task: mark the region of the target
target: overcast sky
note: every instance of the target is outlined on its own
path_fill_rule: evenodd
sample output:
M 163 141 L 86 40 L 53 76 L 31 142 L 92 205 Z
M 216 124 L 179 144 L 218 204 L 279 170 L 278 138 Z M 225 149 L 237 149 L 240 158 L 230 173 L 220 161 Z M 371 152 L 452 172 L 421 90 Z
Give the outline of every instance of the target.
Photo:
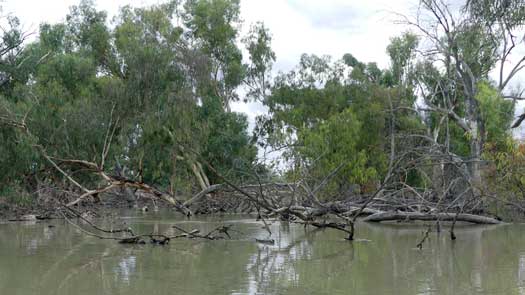
M 398 35 L 406 29 L 398 25 L 394 25 L 394 12 L 407 14 L 418 0 L 264 0 L 241 0 L 241 13 L 246 24 L 262 20 L 270 30 L 273 36 L 272 47 L 276 53 L 277 58 L 274 71 L 286 71 L 291 69 L 297 64 L 301 54 L 305 53 L 322 55 L 327 54 L 337 59 L 342 57 L 344 53 L 351 53 L 358 59 L 365 62 L 376 62 L 382 67 L 386 67 L 389 63 L 385 50 L 392 37 Z M 234 104 L 234 109 L 248 113 L 251 122 L 256 115 L 264 113 L 264 109 L 258 104 L 241 104 Z
M 301 53 L 329 54 L 338 58 L 349 51 L 359 59 L 365 61 L 377 61 L 380 65 L 385 66 L 387 61 L 385 52 L 385 48 L 392 36 L 398 35 L 404 30 L 401 26 L 393 24 L 393 11 L 408 14 L 410 5 L 414 6 L 418 0 L 255 0 L 241 0 L 241 16 L 245 23 L 244 27 L 248 29 L 250 22 L 263 21 L 270 29 L 274 38 L 273 47 L 277 55 L 276 70 L 289 70 L 297 61 Z M 3 0 L 4 12 L 12 13 L 20 18 L 25 27 L 37 31 L 39 23 L 46 22 L 55 23 L 63 20 L 72 5 L 78 4 L 78 0 Z M 98 7 L 108 12 L 110 18 L 118 12 L 119 7 L 129 4 L 133 6 L 142 6 L 164 2 L 157 0 L 95 0 Z

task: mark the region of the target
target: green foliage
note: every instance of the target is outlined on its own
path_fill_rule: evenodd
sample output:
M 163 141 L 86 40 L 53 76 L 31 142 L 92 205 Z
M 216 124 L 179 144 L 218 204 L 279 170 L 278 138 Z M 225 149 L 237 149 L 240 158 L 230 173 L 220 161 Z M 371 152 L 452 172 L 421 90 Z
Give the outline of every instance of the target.
M 216 94 L 222 97 L 226 106 L 233 100 L 237 100 L 238 96 L 233 91 L 236 87 L 240 85 L 245 74 L 242 62 L 242 54 L 240 48 L 237 47 L 236 39 L 238 34 L 237 25 L 239 22 L 240 4 L 240 0 L 187 0 L 184 6 L 187 13 L 184 17 L 185 23 L 194 39 L 198 40 L 204 53 L 208 54 L 212 60 L 212 72 L 216 77 L 220 71 L 223 75 L 223 79 L 214 81 L 213 87 Z
M 347 109 L 339 113 L 334 115 L 314 128 L 309 130 L 302 130 L 298 135 L 299 138 L 303 138 L 303 145 L 297 150 L 301 156 L 308 165 L 312 177 L 317 177 L 322 178 L 329 172 L 334 170 L 341 165 L 340 172 L 335 182 L 342 186 L 348 183 L 353 183 L 364 184 L 377 178 L 378 174 L 377 170 L 369 165 L 368 152 L 360 146 L 362 131 L 362 125 L 351 109 Z
M 415 51 L 419 43 L 419 41 L 416 35 L 410 33 L 406 33 L 401 36 L 393 38 L 387 48 L 387 52 L 390 58 L 391 62 L 391 69 L 390 73 L 395 84 L 400 84 L 402 81 L 410 78 L 409 76 L 412 70 L 411 65 L 414 59 Z
M 10 184 L 15 182 L 19 183 L 31 173 L 36 171 L 39 167 L 34 164 L 39 158 L 37 154 L 32 147 L 33 141 L 22 134 L 17 130 L 13 130 L 12 128 L 0 127 L 0 142 L 3 142 L 0 146 L 0 152 L 2 156 L 0 158 L 0 164 L 3 169 L 0 169 L 0 184 Z M 4 186 L 0 185 L 0 189 Z
M 249 88 L 247 96 L 253 99 L 263 100 L 270 87 L 270 80 L 269 73 L 276 58 L 275 54 L 271 48 L 271 42 L 272 38 L 270 33 L 263 23 L 258 23 L 251 27 L 249 33 L 242 40 L 249 54 L 251 63 L 245 66 L 247 87 Z
M 482 1 L 467 1 L 464 11 L 470 13 L 474 21 L 490 26 L 500 21 L 505 24 L 508 28 L 518 27 L 525 24 L 525 3 L 521 0 L 514 0 L 496 1 L 484 0 Z
M 222 106 L 215 101 L 205 104 L 200 108 L 199 119 L 205 126 L 207 145 L 205 145 L 202 151 L 202 155 L 223 175 L 227 175 L 236 179 L 241 179 L 247 177 L 242 174 L 248 172 L 253 166 L 257 153 L 256 147 L 251 143 L 250 138 L 247 132 L 248 124 L 246 116 L 241 114 L 223 111 Z M 214 175 L 209 173 L 212 182 L 221 181 Z
M 13 168 L 0 173 L 0 185 L 8 187 L 18 181 L 28 184 L 27 191 L 35 190 L 34 182 L 23 177 L 36 178 L 32 173 L 48 166 L 35 153 L 34 145 L 43 146 L 50 155 L 59 158 L 79 159 L 100 162 L 104 143 L 108 135 L 114 129 L 111 146 L 104 169 L 111 170 L 116 161 L 127 167 L 127 177 L 136 177 L 139 170 L 143 172 L 144 181 L 171 188 L 180 193 L 190 194 L 197 182 L 193 167 L 206 167 L 199 162 L 208 162 L 220 171 L 239 181 L 246 177 L 242 172 L 254 168 L 257 151 L 247 131 L 248 126 L 246 117 L 229 111 L 228 103 L 238 97 L 237 89 L 246 79 L 267 74 L 275 57 L 269 47 L 270 39 L 268 31 L 260 24 L 247 39 L 251 60 L 243 65 L 238 33 L 239 21 L 239 1 L 174 1 L 159 5 L 142 8 L 123 7 L 114 21 L 114 25 L 108 26 L 106 13 L 96 9 L 92 1 L 87 0 L 72 8 L 64 23 L 40 25 L 39 38 L 25 46 L 14 41 L 23 38 L 13 18 L 13 29 L 3 38 L 17 46 L 15 55 L 3 55 L 0 71 L 11 77 L 1 88 L 2 117 L 6 109 L 16 121 L 26 115 L 30 138 L 10 126 L 0 125 L 0 164 Z M 88 174 L 81 170 L 71 172 L 88 185 L 97 186 Z M 39 176 L 61 178 L 51 169 Z M 211 182 L 217 181 L 203 168 Z
M 499 147 L 492 143 L 486 144 L 483 157 L 491 163 L 486 170 L 486 178 L 490 184 L 486 187 L 490 192 L 499 196 L 497 197 L 510 199 L 516 197 L 520 200 L 525 199 L 525 146 L 521 143 L 507 136 L 506 141 L 498 143 Z
M 93 1 L 85 0 L 72 8 L 62 24 L 41 24 L 38 38 L 31 42 L 23 43 L 25 37 L 16 18 L 8 17 L 0 49 L 0 123 L 26 119 L 30 136 L 8 124 L 0 124 L 0 166 L 9 168 L 0 170 L 0 190 L 33 192 L 36 181 L 63 178 L 35 153 L 35 146 L 43 147 L 53 157 L 101 162 L 104 145 L 109 133 L 114 134 L 104 169 L 109 171 L 117 162 L 127 167 L 127 177 L 136 178 L 141 171 L 144 182 L 157 184 L 180 193 L 188 194 L 204 181 L 216 182 L 221 181 L 207 170 L 205 163 L 213 165 L 219 172 L 239 182 L 254 180 L 253 171 L 271 174 L 257 162 L 257 149 L 248 129 L 247 117 L 230 111 L 230 103 L 246 93 L 245 98 L 261 101 L 269 110 L 268 115 L 258 118 L 256 138 L 261 146 L 283 150 L 283 157 L 292 163 L 289 177 L 301 175 L 314 184 L 340 167 L 323 192 L 325 196 L 343 192 L 351 184 L 372 185 L 381 181 L 386 174 L 392 145 L 398 154 L 425 143 L 411 138 L 424 137 L 437 130 L 437 143 L 444 143 L 449 135 L 449 151 L 462 156 L 470 156 L 470 136 L 457 118 L 438 110 L 423 114 L 413 111 L 419 95 L 429 106 L 444 110 L 452 109 L 459 119 L 470 119 L 465 87 L 455 76 L 457 68 L 450 63 L 440 68 L 433 59 L 415 60 L 419 39 L 413 34 L 407 33 L 392 39 L 386 51 L 390 58 L 390 68 L 382 69 L 374 62 L 365 63 L 348 53 L 338 61 L 328 56 L 302 55 L 295 69 L 271 79 L 270 72 L 276 57 L 271 47 L 272 36 L 262 22 L 252 26 L 246 36 L 241 36 L 240 0 L 196 0 L 174 1 L 143 8 L 123 7 L 109 26 L 106 12 L 97 10 Z M 488 145 L 487 151 L 508 152 L 509 128 L 514 109 L 488 81 L 488 72 L 497 64 L 488 23 L 492 22 L 482 9 L 510 12 L 508 16 L 497 16 L 514 28 L 523 26 L 523 8 L 519 1 L 509 1 L 516 11 L 483 1 L 468 6 L 473 21 L 460 25 L 455 33 L 455 51 L 476 78 L 475 101 L 484 132 L 481 137 Z M 84 171 L 70 167 L 75 176 L 94 187 L 99 184 Z M 422 176 L 414 169 L 403 177 L 411 184 L 423 183 Z M 496 156 L 499 163 L 514 156 Z
M 6 202 L 9 204 L 26 207 L 34 204 L 34 199 L 28 192 L 28 191 L 21 182 L 23 182 L 18 180 L 11 182 L 9 186 L 0 186 L 0 204 Z
M 293 163 L 294 170 L 289 173 L 290 177 L 307 174 L 313 182 L 319 181 L 343 164 L 327 186 L 325 196 L 343 192 L 348 185 L 355 184 L 367 185 L 380 181 L 386 172 L 390 146 L 385 139 L 389 137 L 390 123 L 390 103 L 394 107 L 411 107 L 415 99 L 410 91 L 402 87 L 392 88 L 392 84 L 383 84 L 384 78 L 389 71 L 380 70 L 375 63 L 362 64 L 350 54 L 346 54 L 341 61 L 331 62 L 330 58 L 311 55 L 303 55 L 297 68 L 290 72 L 277 77 L 272 88 L 271 94 L 264 102 L 269 109 L 270 117 L 259 117 L 258 131 L 265 143 L 273 147 L 290 146 L 284 151 L 284 156 Z M 421 130 L 421 122 L 412 112 L 396 111 L 395 130 Z
M 505 145 L 508 138 L 511 136 L 509 132 L 510 126 L 513 120 L 514 108 L 512 101 L 506 100 L 503 99 L 496 89 L 486 82 L 480 82 L 478 85 L 478 91 L 476 99 L 479 103 L 479 105 L 484 124 L 484 129 L 486 133 L 486 138 L 487 142 L 495 144 L 499 146 Z
M 494 53 L 495 47 L 493 36 L 486 32 L 487 29 L 476 24 L 465 24 L 457 33 L 457 45 L 459 53 L 462 57 L 465 63 L 467 63 L 473 75 L 479 79 L 487 79 L 489 73 L 495 66 L 498 60 L 498 55 Z

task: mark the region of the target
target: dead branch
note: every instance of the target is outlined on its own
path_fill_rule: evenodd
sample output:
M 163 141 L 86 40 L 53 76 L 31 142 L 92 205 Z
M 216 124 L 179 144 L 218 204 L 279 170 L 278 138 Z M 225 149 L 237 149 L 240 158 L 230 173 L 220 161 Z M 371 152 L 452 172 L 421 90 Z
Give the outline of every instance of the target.
M 455 218 L 457 221 L 473 223 L 474 224 L 498 224 L 503 223 L 496 219 L 489 217 L 481 216 L 472 214 L 460 213 L 432 213 L 424 214 L 426 213 L 408 212 L 384 212 L 382 213 L 373 214 L 363 219 L 364 222 L 372 222 L 395 221 L 405 221 L 409 220 L 430 221 L 434 221 L 438 220 L 445 221 L 454 221 Z
M 431 231 L 431 227 L 430 224 L 428 228 L 425 232 L 422 239 L 421 240 L 416 246 L 419 250 L 422 250 L 423 245 L 425 241 L 429 238 L 429 235 Z

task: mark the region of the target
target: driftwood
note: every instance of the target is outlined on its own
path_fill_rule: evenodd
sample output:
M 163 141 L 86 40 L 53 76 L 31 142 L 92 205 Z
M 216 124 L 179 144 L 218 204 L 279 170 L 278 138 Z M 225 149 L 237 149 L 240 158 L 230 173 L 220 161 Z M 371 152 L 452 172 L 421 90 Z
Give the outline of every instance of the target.
M 398 221 L 412 220 L 427 221 L 453 221 L 455 220 L 463 222 L 467 222 L 475 224 L 499 224 L 502 222 L 494 218 L 477 215 L 469 214 L 461 213 L 463 214 L 451 213 L 430 213 L 430 214 L 414 212 L 385 212 L 373 214 L 363 219 L 363 221 L 368 222 Z
M 19 217 L 17 218 L 7 220 L 9 221 L 36 221 L 38 219 L 36 215 L 31 214 L 27 214 Z
M 431 231 L 431 227 L 430 224 L 428 228 L 425 232 L 422 239 L 421 240 L 416 246 L 419 250 L 422 250 L 424 242 L 429 238 L 429 235 Z
M 223 187 L 223 185 L 219 184 L 215 184 L 217 185 L 212 185 L 201 191 L 194 196 L 190 199 L 184 202 L 182 205 L 187 208 L 188 207 L 192 204 L 201 200 L 204 196 L 217 190 Z
M 273 239 L 257 239 L 257 238 L 254 240 L 258 243 L 268 245 L 273 245 L 275 244 L 275 240 Z
M 62 207 L 68 211 L 60 210 L 57 211 L 63 216 L 64 220 L 85 234 L 101 239 L 110 240 L 115 240 L 122 244 L 146 244 L 146 240 L 148 237 L 151 244 L 160 245 L 168 245 L 171 240 L 180 238 L 197 239 L 217 240 L 226 238 L 231 239 L 230 231 L 235 231 L 230 228 L 234 225 L 221 225 L 206 234 L 200 234 L 199 230 L 194 230 L 188 231 L 175 225 L 171 227 L 183 233 L 172 237 L 164 234 L 135 234 L 130 228 L 118 229 L 106 229 L 94 224 L 87 219 L 82 217 L 79 213 L 66 206 Z M 78 223 L 71 220 L 68 217 L 66 213 L 72 214 L 80 219 L 89 226 L 90 230 L 86 229 Z M 115 236 L 116 233 L 128 234 L 128 236 Z M 107 234 L 112 234 L 110 235 L 101 235 L 99 232 Z

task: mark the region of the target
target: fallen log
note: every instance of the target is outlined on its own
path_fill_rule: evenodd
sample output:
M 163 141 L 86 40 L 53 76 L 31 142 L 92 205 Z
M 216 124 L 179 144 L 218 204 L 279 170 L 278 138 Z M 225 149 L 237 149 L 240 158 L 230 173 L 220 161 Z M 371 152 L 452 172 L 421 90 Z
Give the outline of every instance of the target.
M 36 215 L 32 214 L 27 214 L 19 217 L 17 218 L 7 220 L 10 221 L 14 221 L 12 222 L 19 221 L 35 221 L 39 218 Z
M 258 239 L 256 238 L 255 240 L 257 243 L 269 245 L 273 245 L 275 244 L 275 240 L 273 239 Z
M 322 207 L 309 208 L 305 208 L 305 215 L 309 217 L 309 218 L 323 216 L 329 213 L 337 214 L 352 215 L 359 211 L 359 215 L 368 215 L 385 212 L 383 211 L 370 208 L 365 208 L 360 212 L 361 208 L 355 205 L 351 204 L 347 204 L 336 202 L 331 203 L 327 203 Z
M 420 221 L 434 221 L 438 220 L 443 221 L 454 221 L 455 218 L 457 221 L 473 223 L 474 224 L 499 224 L 503 222 L 494 218 L 477 215 L 469 214 L 461 213 L 463 214 L 449 213 L 434 213 L 426 214 L 428 213 L 408 212 L 384 212 L 370 215 L 362 220 L 368 222 L 399 221 L 419 220 Z
M 217 190 L 223 187 L 223 185 L 221 184 L 215 184 L 217 185 L 212 185 L 210 186 L 198 193 L 190 199 L 184 202 L 183 205 L 183 206 L 187 208 L 192 205 L 192 204 L 201 200 L 204 196 Z

